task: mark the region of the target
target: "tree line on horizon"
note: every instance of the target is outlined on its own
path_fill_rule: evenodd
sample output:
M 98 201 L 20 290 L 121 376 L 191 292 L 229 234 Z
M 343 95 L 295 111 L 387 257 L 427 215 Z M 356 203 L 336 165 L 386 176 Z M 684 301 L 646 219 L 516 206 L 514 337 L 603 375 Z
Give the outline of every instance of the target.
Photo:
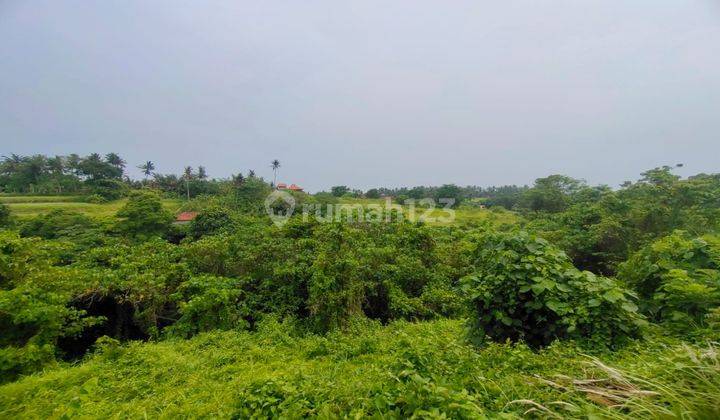
M 3 156 L 0 162 L 0 192 L 15 194 L 37 194 L 41 195 L 58 194 L 82 194 L 95 195 L 108 200 L 117 199 L 127 194 L 130 190 L 148 186 L 164 192 L 190 197 L 205 194 L 218 194 L 223 183 L 242 182 L 245 178 L 242 174 L 232 175 L 229 180 L 209 178 L 205 166 L 186 166 L 181 174 L 163 174 L 157 171 L 155 163 L 149 160 L 137 166 L 141 171 L 143 178 L 139 180 L 132 179 L 126 174 L 127 162 L 116 153 L 101 154 L 93 153 L 86 156 L 76 154 L 49 156 L 39 154 L 28 156 L 14 154 Z M 251 169 L 246 176 L 250 178 L 255 177 L 255 172 Z
M 247 178 L 257 178 L 255 170 L 249 170 L 246 176 L 241 173 L 231 175 L 228 179 L 212 179 L 208 177 L 206 168 L 186 166 L 181 174 L 164 174 L 157 171 L 155 162 L 148 160 L 137 166 L 144 178 L 137 180 L 129 178 L 125 171 L 128 162 L 116 153 L 101 154 L 93 153 L 86 156 L 76 154 L 49 156 L 39 154 L 26 156 L 14 154 L 3 156 L 0 162 L 0 192 L 22 194 L 96 194 L 106 199 L 114 199 L 126 194 L 128 189 L 150 186 L 164 192 L 190 197 L 219 194 L 224 184 L 242 183 Z M 365 191 L 340 185 L 333 186 L 328 193 L 336 197 L 348 196 L 358 198 L 395 197 L 401 202 L 407 199 L 444 198 L 454 198 L 458 203 L 465 199 L 483 198 L 486 205 L 500 205 L 509 209 L 516 203 L 517 197 L 530 187 L 513 185 L 485 187 L 473 186 L 459 187 L 452 183 L 440 186 L 425 186 L 390 188 L 386 187 L 372 188 Z M 270 186 L 276 185 L 281 162 L 275 158 L 270 165 L 274 175 Z
M 181 174 L 164 174 L 157 171 L 155 163 L 149 160 L 137 166 L 144 178 L 137 180 L 129 178 L 125 172 L 128 163 L 116 153 L 101 154 L 93 153 L 86 156 L 75 154 L 51 157 L 39 154 L 28 156 L 14 154 L 0 158 L 0 192 L 4 193 L 48 195 L 53 194 L 78 194 L 95 196 L 100 200 L 113 200 L 127 195 L 131 190 L 149 187 L 171 196 L 192 198 L 204 195 L 210 196 L 223 195 L 250 180 L 256 180 L 272 188 L 276 185 L 281 162 L 276 159 L 269 163 L 273 173 L 273 180 L 269 182 L 257 176 L 254 170 L 233 174 L 228 178 L 209 178 L 205 166 L 192 167 L 187 165 Z M 613 189 L 606 185 L 590 186 L 585 181 L 558 174 L 536 179 L 533 185 L 510 185 L 483 187 L 475 185 L 462 186 L 446 184 L 440 186 L 386 187 L 371 188 L 365 191 L 344 185 L 335 185 L 327 191 L 321 191 L 313 195 L 320 198 L 325 197 L 330 199 L 343 197 L 375 199 L 389 197 L 401 204 L 411 200 L 451 198 L 457 207 L 461 204 L 472 206 L 500 207 L 526 214 L 550 214 L 562 212 L 579 200 L 583 202 L 585 196 L 601 197 L 616 194 L 624 197 L 633 195 L 642 185 L 667 183 L 671 179 L 678 181 L 680 177 L 671 173 L 673 167 L 665 166 L 642 173 L 638 182 L 626 182 L 617 189 Z M 687 179 L 686 183 L 695 185 L 711 179 L 717 179 L 717 175 L 698 174 Z

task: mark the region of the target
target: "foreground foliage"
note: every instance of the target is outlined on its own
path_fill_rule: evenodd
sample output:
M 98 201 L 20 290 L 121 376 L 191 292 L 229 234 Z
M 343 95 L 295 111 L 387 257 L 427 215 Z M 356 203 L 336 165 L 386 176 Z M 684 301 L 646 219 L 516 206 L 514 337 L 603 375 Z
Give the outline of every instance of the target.
M 720 237 L 713 235 L 705 235 L 695 239 L 686 232 L 678 231 L 649 245 L 634 255 L 625 263 L 621 265 L 619 277 L 638 291 L 642 299 L 643 310 L 654 319 L 668 323 L 677 328 L 684 329 L 690 326 L 706 326 L 706 317 L 712 309 L 720 306 Z
M 639 316 L 631 294 L 617 285 L 614 280 L 597 276 L 587 271 L 581 272 L 574 267 L 565 253 L 540 238 L 524 233 L 518 234 L 503 233 L 482 235 L 476 254 L 475 271 L 464 279 L 464 289 L 473 305 L 471 334 L 480 341 L 486 336 L 500 342 L 508 339 L 514 341 L 522 340 L 533 346 L 546 345 L 558 338 L 579 338 L 595 340 L 599 345 L 615 345 L 629 338 L 638 337 L 640 328 L 644 321 Z
M 439 417 L 474 418 L 502 413 L 516 418 L 533 412 L 543 417 L 560 416 L 582 418 L 589 416 L 644 418 L 664 416 L 711 418 L 720 415 L 720 361 L 715 347 L 688 347 L 663 339 L 633 344 L 618 352 L 586 356 L 570 342 L 557 342 L 538 353 L 523 345 L 493 344 L 478 349 L 462 341 L 463 321 L 401 322 L 384 327 L 363 322 L 351 323 L 348 330 L 324 336 L 311 335 L 299 336 L 289 323 L 281 324 L 271 318 L 262 322 L 257 333 L 220 332 L 206 333 L 189 340 L 173 340 L 150 344 L 135 343 L 124 347 L 109 339 L 99 344 L 96 353 L 81 365 L 51 370 L 0 388 L 0 417 L 73 417 L 80 414 L 90 417 L 157 417 L 172 418 L 180 416 L 261 417 L 273 416 L 296 417 L 315 415 L 324 417 L 381 415 L 388 417 Z

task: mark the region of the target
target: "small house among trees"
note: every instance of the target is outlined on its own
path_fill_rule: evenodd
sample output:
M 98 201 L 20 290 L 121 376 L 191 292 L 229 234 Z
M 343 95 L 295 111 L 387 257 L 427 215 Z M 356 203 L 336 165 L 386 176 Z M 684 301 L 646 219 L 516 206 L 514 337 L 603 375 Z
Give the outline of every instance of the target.
M 303 191 L 303 188 L 295 184 L 291 184 L 290 186 L 284 183 L 281 183 L 277 184 L 277 189 L 280 190 L 287 190 L 301 192 Z
M 196 218 L 198 214 L 198 212 L 194 212 L 188 211 L 187 212 L 183 212 L 177 215 L 175 220 L 174 223 L 177 224 L 186 224 L 190 222 Z

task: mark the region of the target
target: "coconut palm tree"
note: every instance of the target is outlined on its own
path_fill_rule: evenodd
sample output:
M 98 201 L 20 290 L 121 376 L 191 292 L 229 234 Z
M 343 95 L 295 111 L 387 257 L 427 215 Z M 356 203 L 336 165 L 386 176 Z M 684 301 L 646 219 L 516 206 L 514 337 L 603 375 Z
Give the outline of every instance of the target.
M 154 170 L 155 170 L 155 166 L 153 162 L 151 161 L 147 161 L 147 162 L 143 164 L 138 166 L 138 168 L 142 170 L 144 175 L 145 175 L 145 180 L 147 180 L 148 176 L 152 175 Z
M 184 170 L 183 179 L 184 177 L 186 187 L 187 199 L 190 200 L 189 181 L 193 176 L 193 170 L 191 166 L 186 166 Z
M 271 169 L 272 167 L 274 173 L 273 186 L 275 186 L 278 184 L 276 183 L 277 177 L 277 173 L 281 165 L 279 160 L 278 159 L 274 159 L 271 163 Z
M 125 160 L 124 160 L 117 154 L 112 152 L 105 155 L 105 159 L 107 163 L 120 169 L 124 169 L 126 164 Z

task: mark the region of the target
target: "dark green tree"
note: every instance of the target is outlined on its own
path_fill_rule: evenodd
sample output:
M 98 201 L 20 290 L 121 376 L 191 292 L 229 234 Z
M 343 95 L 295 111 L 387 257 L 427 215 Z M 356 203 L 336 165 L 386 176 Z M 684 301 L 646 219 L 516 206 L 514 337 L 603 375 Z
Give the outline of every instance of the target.
M 344 195 L 350 191 L 349 187 L 342 185 L 344 186 L 334 186 L 331 188 L 331 192 L 334 196 L 339 197 L 343 196 Z
M 380 193 L 378 189 L 374 188 L 371 189 L 369 189 L 365 194 L 366 199 L 367 198 L 374 199 L 380 198 Z
M 163 208 L 161 200 L 157 194 L 147 191 L 134 191 L 130 195 L 126 204 L 117 212 L 116 216 L 120 219 L 117 225 L 119 231 L 133 237 L 145 239 L 154 236 L 161 236 L 167 233 L 173 219 L 171 214 Z
M 445 184 L 437 189 L 435 193 L 435 198 L 439 204 L 445 204 L 444 200 L 451 200 L 446 203 L 452 203 L 452 207 L 457 207 L 462 201 L 464 197 L 463 196 L 461 188 L 453 184 Z
M 112 152 L 105 155 L 105 161 L 109 164 L 123 171 L 126 165 L 126 161 L 121 158 L 118 154 Z
M 533 187 L 526 191 L 523 195 L 520 201 L 520 206 L 524 209 L 536 212 L 546 212 L 557 213 L 565 210 L 571 204 L 571 196 L 576 192 L 584 185 L 583 181 L 578 180 L 562 175 L 552 175 L 547 177 L 537 179 Z

